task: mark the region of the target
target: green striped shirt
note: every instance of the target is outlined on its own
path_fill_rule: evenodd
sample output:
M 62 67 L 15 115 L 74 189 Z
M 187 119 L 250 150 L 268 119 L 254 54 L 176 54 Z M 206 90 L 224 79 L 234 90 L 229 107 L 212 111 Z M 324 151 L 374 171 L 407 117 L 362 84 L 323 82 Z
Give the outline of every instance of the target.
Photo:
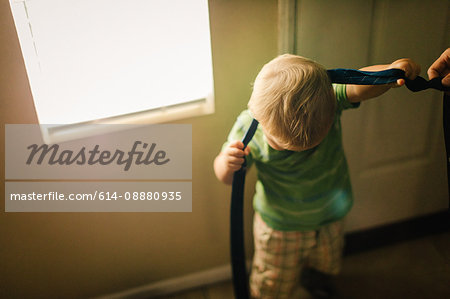
M 347 101 L 345 85 L 334 84 L 334 88 L 338 105 L 334 123 L 325 139 L 317 147 L 304 151 L 298 152 L 286 150 L 280 151 L 271 148 L 259 126 L 250 144 L 251 152 L 247 159 L 248 166 L 253 165 L 257 168 L 257 181 L 253 204 L 255 211 L 259 212 L 263 220 L 272 228 L 284 231 L 297 231 L 316 230 L 321 226 L 338 220 L 344 217 L 350 210 L 353 202 L 353 197 L 348 168 L 343 148 L 340 117 L 344 109 L 358 107 L 360 103 L 354 104 Z M 224 147 L 230 142 L 236 140 L 241 140 L 252 120 L 249 110 L 245 110 L 240 114 L 229 135 Z

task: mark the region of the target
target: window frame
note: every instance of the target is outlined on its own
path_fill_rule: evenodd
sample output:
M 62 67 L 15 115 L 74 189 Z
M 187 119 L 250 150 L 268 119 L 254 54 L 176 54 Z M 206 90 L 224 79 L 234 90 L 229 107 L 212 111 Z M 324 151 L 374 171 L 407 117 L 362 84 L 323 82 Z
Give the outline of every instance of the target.
M 98 128 L 107 126 L 98 126 L 98 124 L 128 124 L 137 125 L 142 124 L 165 123 L 195 117 L 212 114 L 215 112 L 214 96 L 214 79 L 213 72 L 214 68 L 211 60 L 212 74 L 212 84 L 210 93 L 204 98 L 195 100 L 190 100 L 182 103 L 135 112 L 70 124 L 42 124 L 42 134 L 45 142 L 50 143 L 61 142 L 96 135 L 104 132 Z M 10 6 L 14 21 L 28 77 L 33 76 L 33 80 L 28 79 L 33 98 L 33 102 L 36 108 L 34 97 L 42 96 L 43 77 L 40 74 L 40 65 L 37 51 L 33 36 L 31 25 L 29 21 L 26 4 L 27 0 L 10 0 Z M 13 5 L 23 5 L 23 9 L 14 8 Z M 109 126 L 113 131 L 116 126 Z M 211 58 L 212 56 L 212 46 L 210 46 L 211 50 Z M 28 34 L 22 33 L 28 30 Z

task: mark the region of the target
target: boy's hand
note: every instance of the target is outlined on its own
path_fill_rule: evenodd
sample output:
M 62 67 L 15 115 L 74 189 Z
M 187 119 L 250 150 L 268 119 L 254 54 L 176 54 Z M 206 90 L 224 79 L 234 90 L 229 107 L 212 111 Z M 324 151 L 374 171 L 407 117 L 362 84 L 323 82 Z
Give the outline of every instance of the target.
M 244 145 L 241 141 L 238 140 L 231 143 L 227 146 L 223 152 L 224 157 L 225 167 L 230 171 L 234 172 L 240 169 L 242 165 L 244 162 L 244 156 L 248 155 L 250 152 L 250 147 L 247 146 L 244 151 L 243 149 Z
M 237 140 L 229 144 L 216 158 L 214 162 L 214 170 L 217 178 L 226 184 L 231 184 L 233 179 L 234 173 L 235 172 L 240 169 L 245 160 L 244 161 L 244 157 L 250 153 L 250 149 L 248 146 L 243 150 L 244 145 L 241 141 Z
M 421 70 L 420 66 L 410 59 L 406 58 L 402 58 L 393 62 L 389 67 L 389 69 L 390 69 L 394 68 L 403 70 L 405 73 L 405 77 L 409 79 L 413 80 L 419 75 Z M 390 87 L 399 87 L 404 85 L 406 80 L 402 79 L 398 79 L 396 83 L 391 83 Z

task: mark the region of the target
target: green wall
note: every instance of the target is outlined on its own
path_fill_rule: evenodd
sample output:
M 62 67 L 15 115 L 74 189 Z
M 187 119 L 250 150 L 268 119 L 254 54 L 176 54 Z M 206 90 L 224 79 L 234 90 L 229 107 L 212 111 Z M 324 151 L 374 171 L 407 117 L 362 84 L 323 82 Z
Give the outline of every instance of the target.
M 229 206 L 230 188 L 217 181 L 212 168 L 213 161 L 238 113 L 245 108 L 251 91 L 251 84 L 262 65 L 277 54 L 277 1 L 242 1 L 210 0 L 210 11 L 215 87 L 215 114 L 177 121 L 193 125 L 193 213 L 0 213 L 0 298 L 10 298 L 90 297 L 120 291 L 154 282 L 229 264 Z M 0 155 L 4 156 L 4 124 L 38 123 L 8 1 L 0 0 L 0 113 L 2 121 Z M 247 250 L 249 257 L 251 252 L 251 187 L 247 189 L 246 218 Z M 2 200 L 0 204 L 4 207 L 4 164 L 2 159 L 0 172 L 3 180 L 0 192 Z M 254 174 L 250 173 L 249 186 L 254 182 Z

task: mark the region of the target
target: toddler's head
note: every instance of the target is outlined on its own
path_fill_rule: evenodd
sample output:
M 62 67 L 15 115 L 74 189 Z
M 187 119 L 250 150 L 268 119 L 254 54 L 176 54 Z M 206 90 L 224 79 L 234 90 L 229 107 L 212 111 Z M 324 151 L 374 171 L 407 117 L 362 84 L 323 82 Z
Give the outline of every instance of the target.
M 334 120 L 336 105 L 336 101 L 330 80 L 325 69 L 315 62 L 300 56 L 284 54 L 267 63 L 258 74 L 254 83 L 253 90 L 248 106 L 254 118 L 258 120 L 271 146 L 278 150 L 285 149 L 299 151 L 311 148 L 319 144 L 327 134 Z

